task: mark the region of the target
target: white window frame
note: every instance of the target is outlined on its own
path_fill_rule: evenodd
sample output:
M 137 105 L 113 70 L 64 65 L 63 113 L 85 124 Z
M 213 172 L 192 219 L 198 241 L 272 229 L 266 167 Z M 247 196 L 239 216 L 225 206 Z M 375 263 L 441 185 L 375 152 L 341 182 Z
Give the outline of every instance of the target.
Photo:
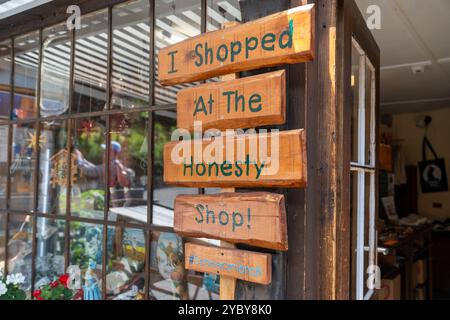
M 373 289 L 365 290 L 366 286 L 365 277 L 368 267 L 377 265 L 377 252 L 375 204 L 376 144 L 376 132 L 375 128 L 376 115 L 375 108 L 376 78 L 375 69 L 364 51 L 353 37 L 353 46 L 356 48 L 359 55 L 359 90 L 358 95 L 359 99 L 358 104 L 358 157 L 357 162 L 351 162 L 351 172 L 357 173 L 357 200 L 356 213 L 357 217 L 356 256 L 356 300 L 370 300 L 374 293 Z M 365 224 L 366 214 L 365 210 L 366 190 L 365 182 L 367 173 L 370 177 L 369 206 L 368 220 L 369 218 L 369 243 L 365 244 Z M 366 65 L 371 72 L 370 105 L 370 123 L 366 124 Z M 366 126 L 370 125 L 369 156 L 366 160 Z M 368 266 L 364 267 L 364 255 L 367 250 L 369 254 Z M 366 164 L 369 159 L 369 165 Z

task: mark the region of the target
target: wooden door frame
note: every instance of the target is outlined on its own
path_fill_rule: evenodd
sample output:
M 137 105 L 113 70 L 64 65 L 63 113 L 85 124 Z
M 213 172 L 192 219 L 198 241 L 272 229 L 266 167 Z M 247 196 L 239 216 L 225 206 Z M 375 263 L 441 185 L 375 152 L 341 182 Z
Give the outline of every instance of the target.
M 289 66 L 288 103 L 288 127 L 305 127 L 307 132 L 308 178 L 308 186 L 304 191 L 289 190 L 287 200 L 290 250 L 287 255 L 287 299 L 351 299 L 351 218 L 350 213 L 351 111 L 351 58 L 352 36 L 359 42 L 376 69 L 376 113 L 378 119 L 379 111 L 379 77 L 380 51 L 361 13 L 353 0 L 291 0 L 291 7 L 309 3 L 316 3 L 316 30 L 315 35 L 316 55 L 314 61 L 303 65 Z M 378 121 L 376 121 L 376 135 L 378 140 Z M 378 188 L 378 173 L 376 173 L 376 191 Z M 378 159 L 378 145 L 375 158 Z

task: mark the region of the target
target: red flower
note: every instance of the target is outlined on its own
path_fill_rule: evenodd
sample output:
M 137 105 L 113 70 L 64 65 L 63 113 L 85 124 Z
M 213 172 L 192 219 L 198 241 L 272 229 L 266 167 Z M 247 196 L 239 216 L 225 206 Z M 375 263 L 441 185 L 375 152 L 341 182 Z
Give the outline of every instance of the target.
M 50 282 L 50 287 L 52 288 L 56 288 L 59 284 L 59 282 L 57 281 L 53 281 L 55 282 Z
M 42 293 L 42 291 L 38 289 L 39 290 L 35 290 L 32 294 L 33 297 L 39 300 L 44 300 L 40 297 Z
M 59 278 L 59 282 L 66 288 L 67 288 L 67 282 L 69 278 L 69 275 L 67 274 L 63 274 L 65 275 L 61 275 Z

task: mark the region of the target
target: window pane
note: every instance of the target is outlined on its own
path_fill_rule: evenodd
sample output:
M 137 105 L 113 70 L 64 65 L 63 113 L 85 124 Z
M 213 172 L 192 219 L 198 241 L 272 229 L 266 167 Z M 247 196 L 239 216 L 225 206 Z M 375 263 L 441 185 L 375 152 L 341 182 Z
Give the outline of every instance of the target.
M 2 212 L 0 212 L 0 271 L 3 275 L 5 271 L 5 253 L 6 233 L 6 213 Z
M 38 76 L 39 54 L 39 32 L 33 32 L 26 35 L 15 38 L 14 43 L 15 56 L 14 59 L 14 90 L 13 119 L 23 119 L 32 118 L 37 116 L 37 107 L 36 96 Z
M 157 66 L 158 60 L 158 54 L 160 49 L 197 35 L 201 33 L 201 0 L 195 0 L 187 1 L 183 0 L 176 0 L 168 2 L 157 1 L 155 27 L 155 61 Z M 156 84 L 155 101 L 157 105 L 170 104 L 176 104 L 176 93 L 183 88 L 199 84 L 198 83 L 177 85 L 178 86 L 168 86 L 164 87 L 160 84 L 158 76 L 156 78 Z
M 372 79 L 373 73 L 367 63 L 365 66 L 365 124 L 366 122 L 365 131 L 365 138 L 366 140 L 365 151 L 366 157 L 365 155 L 366 164 L 375 166 L 375 155 L 371 153 L 371 141 L 372 133 L 374 137 L 374 132 L 375 128 L 373 123 L 373 128 L 371 122 L 376 120 L 372 118 Z
M 7 179 L 7 175 L 8 171 L 7 162 L 9 148 L 8 143 L 9 139 L 9 128 L 7 124 L 0 123 L 0 151 L 1 149 L 0 158 L 0 210 L 6 209 L 6 199 Z
M 145 274 L 145 245 L 147 237 L 145 231 L 140 229 L 117 227 L 110 227 L 108 230 L 108 259 L 106 280 L 107 294 L 109 298 L 120 300 L 140 300 L 144 298 Z
M 176 187 L 165 184 L 163 180 L 163 172 L 164 168 L 163 161 L 163 155 L 164 145 L 171 141 L 171 134 L 176 128 L 176 114 L 172 111 L 159 111 L 155 113 L 154 135 L 153 174 L 153 224 L 167 226 L 173 226 L 173 210 L 175 197 L 179 194 L 198 194 L 198 189 L 194 188 L 190 188 Z
M 68 166 L 71 165 L 73 170 L 71 173 L 71 180 L 74 184 L 77 171 L 75 155 L 70 158 L 71 163 L 69 165 L 69 157 L 67 147 L 67 128 L 66 121 L 52 121 L 50 122 L 44 122 L 40 124 L 40 132 L 43 139 L 43 143 L 40 150 L 39 165 L 39 186 L 38 211 L 44 213 L 65 214 L 66 206 L 68 175 Z
M 10 215 L 8 227 L 9 236 L 8 245 L 8 273 L 11 274 L 21 273 L 25 277 L 25 281 L 20 287 L 27 292 L 28 296 L 30 294 L 31 286 L 32 240 L 33 218 L 30 216 L 13 214 L 15 215 Z
M 71 47 L 70 34 L 67 29 L 66 23 L 64 23 L 43 30 L 43 56 L 41 86 L 41 97 L 40 108 L 41 116 L 52 116 L 64 114 L 68 111 L 69 105 L 70 68 L 71 58 Z
M 13 133 L 12 156 L 10 170 L 10 178 L 11 176 L 10 186 L 11 190 L 10 195 L 10 207 L 14 210 L 20 210 L 28 212 L 33 211 L 34 170 L 35 166 L 37 146 L 38 142 L 41 147 L 44 143 L 44 137 L 41 135 L 38 139 L 34 124 L 17 124 L 13 126 Z
M 84 293 L 92 297 L 101 297 L 102 261 L 103 249 L 102 245 L 103 231 L 103 226 L 88 223 L 78 222 L 70 222 L 70 266 L 78 266 L 81 271 L 82 281 L 82 285 L 86 285 L 86 279 L 89 283 L 91 288 L 89 292 L 85 291 Z
M 233 22 L 241 22 L 241 13 L 240 6 L 237 0 L 230 0 L 226 1 L 222 0 L 208 0 L 207 19 L 207 31 L 214 31 L 222 28 L 224 23 Z
M 110 125 L 111 129 L 110 136 L 111 142 L 110 155 L 109 180 L 110 206 L 109 219 L 114 220 L 127 221 L 135 223 L 147 223 L 147 176 L 148 116 L 147 111 L 142 113 L 124 114 L 115 115 L 111 116 Z
M 358 133 L 359 125 L 358 121 L 359 111 L 359 92 L 360 88 L 359 84 L 360 80 L 360 70 L 359 66 L 360 62 L 360 54 L 353 44 L 352 49 L 352 54 L 351 87 L 352 87 L 351 94 L 352 107 L 351 134 L 352 139 L 351 150 L 351 161 L 358 162 Z
M 150 62 L 149 57 L 150 50 L 149 1 L 139 0 L 114 7 L 112 15 L 113 23 L 113 52 L 112 88 L 111 107 L 114 109 L 129 109 L 149 106 L 149 82 L 150 78 L 149 71 Z
M 11 100 L 10 96 L 11 84 L 11 59 L 12 61 L 11 52 L 12 54 L 11 45 L 11 41 L 7 40 L 7 41 L 0 42 L 0 119 L 10 119 L 10 110 Z
M 75 47 L 74 82 L 73 109 L 73 113 L 99 111 L 107 109 L 106 102 L 107 80 L 108 30 L 108 14 L 106 9 L 99 12 L 81 17 L 82 29 L 76 30 Z
M 75 182 L 72 186 L 71 193 L 71 215 L 87 218 L 104 219 L 105 171 L 105 140 L 106 124 L 105 120 L 99 117 L 94 118 L 89 118 L 73 120 L 72 131 L 72 143 L 73 153 L 76 159 L 77 173 Z
M 219 299 L 219 278 L 215 275 L 189 271 L 184 268 L 184 240 L 174 233 L 158 232 L 155 231 L 151 233 L 151 247 L 150 251 L 151 257 L 150 272 L 150 296 L 157 300 L 215 300 Z
M 36 255 L 35 266 L 36 270 L 35 283 L 35 289 L 38 289 L 42 286 L 50 282 L 55 280 L 65 273 L 65 260 L 64 256 L 65 246 L 65 227 L 66 223 L 64 220 L 60 220 L 44 218 L 37 218 L 36 245 Z

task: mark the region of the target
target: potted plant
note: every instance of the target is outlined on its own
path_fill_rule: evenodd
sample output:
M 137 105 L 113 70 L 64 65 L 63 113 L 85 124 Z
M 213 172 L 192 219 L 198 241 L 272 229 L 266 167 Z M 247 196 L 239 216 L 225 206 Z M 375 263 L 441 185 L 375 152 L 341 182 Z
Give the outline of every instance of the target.
M 35 290 L 32 294 L 33 297 L 38 300 L 71 300 L 74 296 L 74 292 L 67 287 L 67 283 L 69 276 L 68 274 L 64 274 L 58 278 L 58 279 L 40 287 L 39 289 Z
M 26 300 L 26 295 L 25 291 L 20 288 L 20 285 L 25 282 L 25 277 L 20 273 L 12 274 L 5 276 L 0 272 L 0 300 Z

